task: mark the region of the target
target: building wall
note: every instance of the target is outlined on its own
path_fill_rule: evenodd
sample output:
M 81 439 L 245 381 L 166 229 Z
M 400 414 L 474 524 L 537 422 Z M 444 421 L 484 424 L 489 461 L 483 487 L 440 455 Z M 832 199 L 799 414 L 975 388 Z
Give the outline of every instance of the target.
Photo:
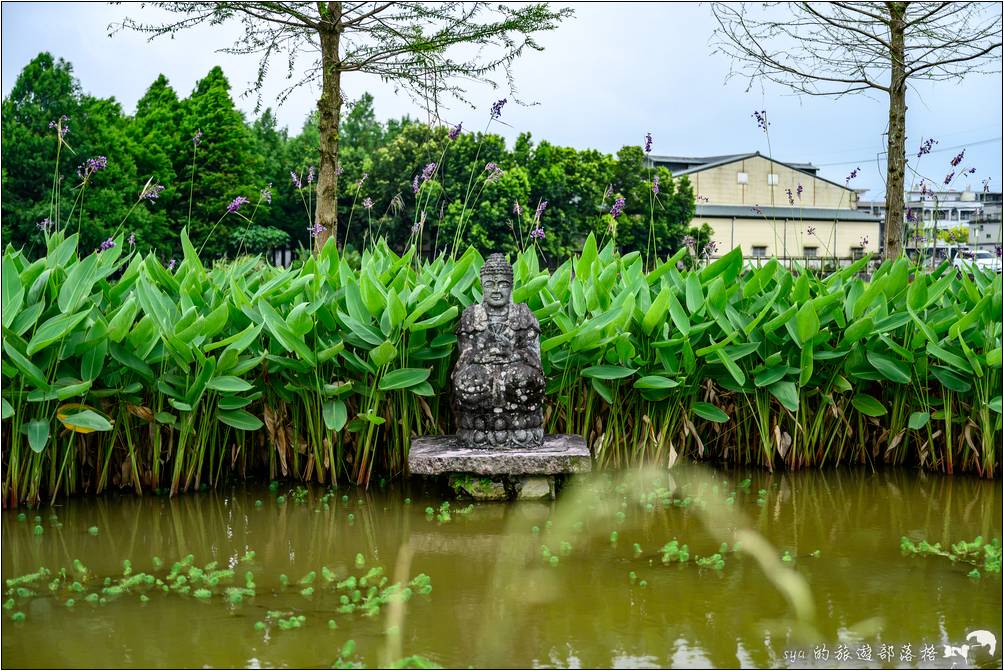
M 803 172 L 797 171 L 759 156 L 737 161 L 688 175 L 696 195 L 710 204 L 788 207 L 789 203 L 785 190 L 790 189 L 795 199 L 794 208 L 803 207 L 838 208 L 854 209 L 857 195 L 853 190 L 835 185 Z M 748 184 L 738 184 L 737 172 L 747 172 Z M 768 185 L 768 173 L 778 174 L 778 184 L 773 186 Z M 795 195 L 799 184 L 804 188 L 800 199 Z
M 972 247 L 989 248 L 994 248 L 1002 244 L 1002 234 L 1000 220 L 994 222 L 988 221 L 978 222 L 970 222 L 969 227 L 969 245 Z
M 817 247 L 817 256 L 850 257 L 854 255 L 853 248 L 861 247 L 864 253 L 879 252 L 880 235 L 879 222 L 841 221 L 804 221 L 796 219 L 771 221 L 765 218 L 722 218 L 696 217 L 690 225 L 699 227 L 706 222 L 714 231 L 712 238 L 721 254 L 737 246 L 741 247 L 744 256 L 752 257 L 754 246 L 764 246 L 766 257 L 775 256 L 779 258 L 802 257 L 805 252 L 804 247 Z M 814 234 L 810 235 L 808 231 L 810 227 L 814 228 Z M 866 237 L 868 242 L 861 242 Z

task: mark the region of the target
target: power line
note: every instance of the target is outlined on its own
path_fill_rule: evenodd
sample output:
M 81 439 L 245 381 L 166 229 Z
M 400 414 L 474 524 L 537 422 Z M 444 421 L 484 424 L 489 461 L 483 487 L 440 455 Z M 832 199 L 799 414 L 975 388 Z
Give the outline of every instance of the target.
M 995 137 L 953 146 L 936 149 L 929 152 L 930 154 L 943 153 L 980 145 L 992 143 L 999 143 L 1004 138 L 1000 137 Z M 849 161 L 817 164 L 813 167 L 819 168 L 824 167 L 841 166 L 858 164 L 873 160 L 876 157 L 871 157 Z

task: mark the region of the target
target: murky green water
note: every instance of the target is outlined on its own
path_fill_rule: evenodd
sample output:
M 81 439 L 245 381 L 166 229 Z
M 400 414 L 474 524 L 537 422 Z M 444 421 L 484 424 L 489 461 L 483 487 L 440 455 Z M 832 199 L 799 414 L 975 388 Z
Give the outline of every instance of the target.
M 72 501 L 40 512 L 43 534 L 35 536 L 34 512 L 18 522 L 16 510 L 2 513 L 2 572 L 5 580 L 46 566 L 54 572 L 80 558 L 91 576 L 82 593 L 48 589 L 45 579 L 3 614 L 2 649 L 4 667 L 311 667 L 335 665 L 349 639 L 355 642 L 340 662 L 385 666 L 413 654 L 447 667 L 850 666 L 963 667 L 962 657 L 944 658 L 944 644 L 961 645 L 970 630 L 988 630 L 1001 640 L 1002 586 L 1000 575 L 966 577 L 971 567 L 938 557 L 902 556 L 900 536 L 943 543 L 1001 536 L 1001 482 L 925 475 L 907 471 L 837 471 L 778 474 L 700 470 L 631 478 L 619 487 L 602 476 L 566 489 L 557 503 L 453 504 L 448 522 L 424 512 L 444 500 L 413 488 L 361 491 L 343 488 L 322 502 L 325 489 L 313 488 L 301 504 L 285 486 L 274 493 L 263 487 L 167 498 L 126 496 Z M 189 552 L 199 567 L 213 561 L 237 569 L 233 584 L 223 579 L 208 600 L 144 585 L 92 605 L 85 595 L 102 591 L 104 577 L 122 578 L 122 560 L 159 581 Z M 381 565 L 390 584 L 423 573 L 431 577 L 431 593 L 414 593 L 404 607 L 386 603 L 375 616 L 345 612 L 337 582 Z M 246 570 L 253 571 L 256 596 L 231 605 L 224 594 L 225 585 L 244 586 Z M 688 545 L 691 561 L 663 563 L 661 548 L 673 538 Z M 991 657 L 985 647 L 969 650 L 968 665 L 1000 667 L 1001 649 Z M 729 544 L 722 569 L 697 567 L 694 557 L 714 554 L 723 541 Z M 786 585 L 808 585 L 809 599 L 790 601 L 767 575 Z M 313 595 L 303 596 L 298 580 L 316 570 Z M 277 620 L 304 615 L 300 628 L 281 628 Z M 730 552 L 738 531 L 749 539 L 739 553 Z M 766 540 L 760 562 L 748 553 L 760 551 L 756 538 Z M 153 556 L 164 559 L 164 567 L 155 571 Z M 24 612 L 25 620 L 14 623 L 12 612 Z

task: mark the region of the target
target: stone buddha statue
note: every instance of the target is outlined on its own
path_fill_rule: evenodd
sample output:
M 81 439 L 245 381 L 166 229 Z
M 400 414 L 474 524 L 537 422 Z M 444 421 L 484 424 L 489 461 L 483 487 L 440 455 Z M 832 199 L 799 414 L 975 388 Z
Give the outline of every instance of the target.
M 475 303 L 464 310 L 457 329 L 459 357 L 452 374 L 455 413 L 459 438 L 465 446 L 474 448 L 511 449 L 539 447 L 543 441 L 543 395 L 545 383 L 540 358 L 539 323 L 527 305 L 511 303 L 513 270 L 503 255 L 496 253 L 488 257 L 481 270 L 482 303 Z

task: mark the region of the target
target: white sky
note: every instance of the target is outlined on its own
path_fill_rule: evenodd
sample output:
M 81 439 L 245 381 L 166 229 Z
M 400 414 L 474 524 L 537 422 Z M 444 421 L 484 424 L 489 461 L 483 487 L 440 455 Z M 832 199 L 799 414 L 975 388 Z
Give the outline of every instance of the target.
M 511 141 L 521 131 L 531 131 L 534 140 L 613 153 L 625 144 L 641 144 L 646 131 L 654 135 L 653 153 L 697 156 L 760 151 L 782 161 L 811 162 L 821 167 L 820 175 L 841 183 L 855 166 L 862 170 L 852 186 L 872 189 L 865 197 L 882 199 L 884 166 L 876 156 L 884 151 L 887 102 L 879 97 L 849 96 L 841 99 L 797 97 L 778 87 L 746 89 L 745 80 L 724 81 L 731 63 L 725 56 L 713 55 L 709 42 L 715 22 L 706 3 L 572 3 L 577 15 L 553 32 L 536 37 L 546 51 L 529 53 L 513 68 L 520 97 L 534 106 L 507 105 L 501 118 L 508 126 L 491 125 Z M 108 25 L 126 17 L 155 21 L 160 12 L 133 4 L 3 2 L 2 15 L 2 93 L 8 95 L 20 70 L 42 50 L 71 62 L 84 90 L 99 97 L 115 97 L 128 113 L 160 72 L 166 75 L 180 96 L 186 97 L 214 64 L 223 66 L 238 105 L 251 118 L 255 99 L 237 98 L 256 75 L 257 57 L 217 54 L 214 49 L 230 44 L 237 26 L 201 27 L 150 42 L 141 34 L 120 32 L 109 38 Z M 938 138 L 937 151 L 924 158 L 919 170 L 939 183 L 950 169 L 949 159 L 966 146 L 966 166 L 978 169 L 965 183 L 957 179 L 952 186 L 978 188 L 985 177 L 997 191 L 1002 183 L 1002 79 L 998 74 L 972 77 L 961 83 L 924 84 L 909 93 L 907 157 L 914 156 L 922 137 Z M 368 91 L 374 95 L 377 115 L 381 120 L 408 114 L 422 118 L 418 107 L 388 84 L 366 75 L 347 75 L 342 85 L 351 100 Z M 456 102 L 444 116 L 473 130 L 483 128 L 491 102 L 509 93 L 504 87 L 494 91 L 487 87 L 471 89 L 476 111 Z M 316 102 L 317 90 L 298 90 L 278 112 L 279 121 L 295 134 Z M 283 88 L 285 61 L 276 60 L 266 86 L 265 105 Z M 766 109 L 770 119 L 770 147 L 751 116 L 753 109 Z

